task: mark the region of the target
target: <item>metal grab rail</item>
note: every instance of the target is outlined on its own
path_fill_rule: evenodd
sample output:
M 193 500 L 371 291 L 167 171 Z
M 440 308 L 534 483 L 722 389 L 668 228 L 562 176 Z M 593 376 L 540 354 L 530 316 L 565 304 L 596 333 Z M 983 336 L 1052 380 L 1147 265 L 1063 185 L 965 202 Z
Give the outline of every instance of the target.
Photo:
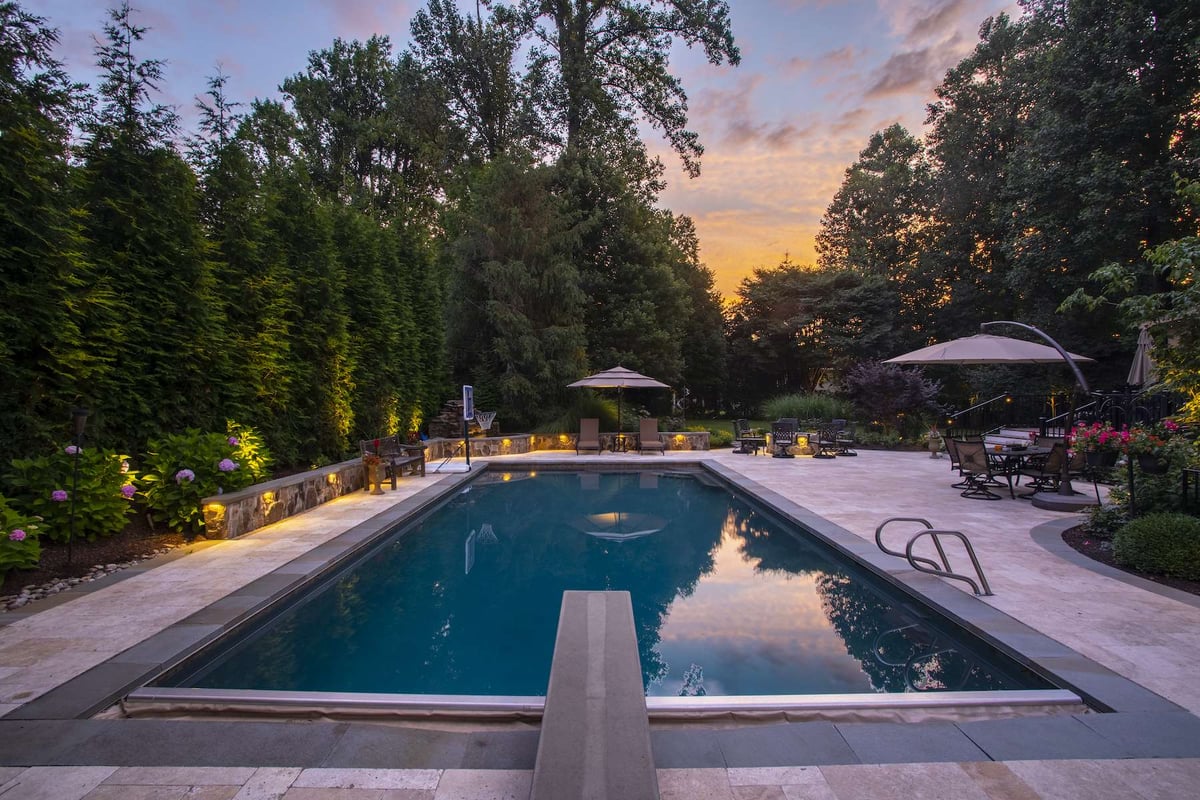
M 965 535 L 958 531 L 934 529 L 931 523 L 921 518 L 896 517 L 885 520 L 876 529 L 875 537 L 877 545 L 886 554 L 905 558 L 912 567 L 918 571 L 942 577 L 963 581 L 969 584 L 976 595 L 993 596 L 981 566 L 970 542 Z M 927 529 L 919 531 L 910 538 L 903 554 L 889 549 L 882 542 L 882 531 L 891 522 L 917 522 L 923 524 Z M 950 535 L 961 541 L 975 570 L 979 583 L 967 576 L 954 572 L 950 565 L 948 557 L 940 540 L 941 535 Z M 912 554 L 915 544 L 922 536 L 930 536 L 941 561 L 941 565 L 931 559 Z
M 1005 393 L 977 403 L 965 409 L 953 413 L 948 416 L 948 421 L 952 424 L 955 419 L 966 414 L 994 403 L 1001 400 L 1005 400 L 1011 402 L 1011 394 Z

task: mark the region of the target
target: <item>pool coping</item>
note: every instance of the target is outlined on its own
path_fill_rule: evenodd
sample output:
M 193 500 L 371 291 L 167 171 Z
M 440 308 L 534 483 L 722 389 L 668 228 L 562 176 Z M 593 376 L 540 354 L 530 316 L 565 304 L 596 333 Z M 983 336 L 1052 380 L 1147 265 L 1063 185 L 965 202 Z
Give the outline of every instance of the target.
M 538 734 L 537 730 L 453 732 L 380 725 L 365 721 L 245 721 L 88 718 L 129 691 L 244 620 L 341 567 L 374 543 L 378 535 L 402 520 L 422 514 L 485 471 L 451 475 L 146 640 L 0 718 L 0 734 L 6 742 L 0 765 L 70 764 L 212 766 L 307 766 L 532 769 Z M 657 768 L 788 766 L 819 764 L 1078 758 L 1200 757 L 1200 719 L 1181 707 L 1077 653 L 940 579 L 916 572 L 854 534 L 719 463 L 671 461 L 668 469 L 698 468 L 747 493 L 774 514 L 806 526 L 829 544 L 904 591 L 916 591 L 921 599 L 1027 665 L 1055 676 L 1105 713 L 950 722 L 773 722 L 728 729 L 697 728 L 651 730 Z M 523 461 L 517 469 L 604 471 L 645 467 L 646 461 Z M 922 736 L 912 736 L 913 724 L 922 725 Z

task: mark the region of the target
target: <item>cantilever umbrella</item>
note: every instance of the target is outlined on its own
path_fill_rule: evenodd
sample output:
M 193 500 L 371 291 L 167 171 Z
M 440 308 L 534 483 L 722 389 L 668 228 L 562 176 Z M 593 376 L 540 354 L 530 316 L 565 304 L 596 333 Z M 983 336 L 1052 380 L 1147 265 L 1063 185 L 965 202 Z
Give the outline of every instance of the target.
M 617 366 L 568 384 L 568 388 L 618 388 L 618 434 L 621 434 L 621 414 L 622 392 L 624 388 L 670 388 L 667 384 L 620 366 Z
M 1081 362 L 1093 362 L 1094 359 L 1042 344 L 1025 340 L 981 333 L 936 344 L 889 359 L 883 363 L 922 365 L 1042 364 L 1067 362 L 1084 392 L 1088 392 L 1088 386 L 1077 364 Z M 1059 489 L 1059 493 L 1065 495 L 1073 494 L 1069 476 L 1069 462 L 1064 459 Z M 1043 332 L 1026 324 L 1008 321 L 982 323 L 981 328 L 1002 324 L 1015 326 L 1032 332 L 1049 341 L 1053 341 Z M 1072 391 L 1067 428 L 1072 426 L 1075 395 Z
M 996 364 L 1019 364 L 1060 363 L 1065 359 L 1055 348 L 1042 344 L 1025 340 L 987 334 L 977 334 L 933 345 L 888 359 L 884 363 L 923 365 L 956 364 L 961 365 Z M 1067 353 L 1074 362 L 1093 362 L 1089 357 Z

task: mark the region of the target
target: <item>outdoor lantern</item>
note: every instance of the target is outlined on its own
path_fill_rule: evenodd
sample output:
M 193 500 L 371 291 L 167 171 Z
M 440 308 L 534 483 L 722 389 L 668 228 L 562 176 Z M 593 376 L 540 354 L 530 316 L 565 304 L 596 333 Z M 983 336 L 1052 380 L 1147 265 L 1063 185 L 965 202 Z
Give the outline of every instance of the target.
M 89 410 L 85 408 L 74 408 L 72 412 L 74 427 L 74 433 L 77 438 L 83 435 L 87 418 L 89 414 Z

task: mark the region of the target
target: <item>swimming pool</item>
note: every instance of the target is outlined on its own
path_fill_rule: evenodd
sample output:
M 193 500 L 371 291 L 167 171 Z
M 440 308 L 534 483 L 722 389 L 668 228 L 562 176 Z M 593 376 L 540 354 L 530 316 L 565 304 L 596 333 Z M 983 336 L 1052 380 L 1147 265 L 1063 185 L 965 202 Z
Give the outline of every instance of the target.
M 698 472 L 497 472 L 493 468 L 464 487 L 436 511 L 385 536 L 370 553 L 248 630 L 184 662 L 155 685 L 239 691 L 531 697 L 546 693 L 562 590 L 624 589 L 631 593 L 645 688 L 650 697 L 878 694 L 1048 689 L 1051 684 L 729 488 Z

